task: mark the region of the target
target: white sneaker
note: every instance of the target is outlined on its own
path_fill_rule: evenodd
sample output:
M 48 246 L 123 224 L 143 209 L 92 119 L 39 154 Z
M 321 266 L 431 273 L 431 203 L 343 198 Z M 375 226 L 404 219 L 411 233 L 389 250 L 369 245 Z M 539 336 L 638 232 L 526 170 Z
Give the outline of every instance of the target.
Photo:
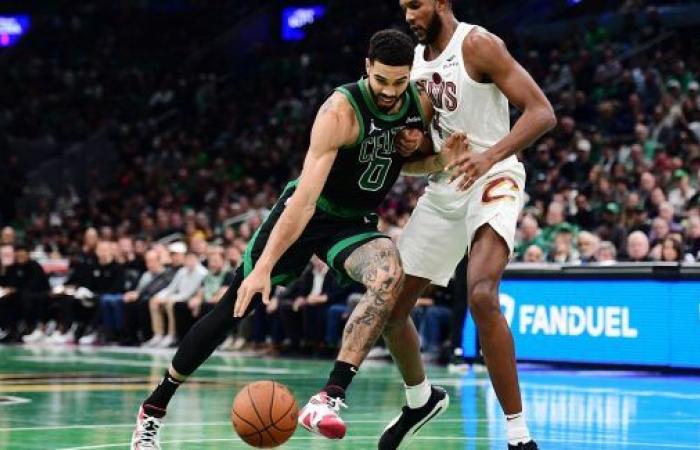
M 347 407 L 340 398 L 331 398 L 324 391 L 311 398 L 307 404 L 301 411 L 299 415 L 298 422 L 302 427 L 315 434 L 331 439 L 341 439 L 345 436 L 346 430 L 346 426 L 339 416 L 339 411 L 341 407 Z
M 87 335 L 82 336 L 78 341 L 79 345 L 94 345 L 97 341 L 97 337 L 98 337 L 96 332 L 94 332 Z
M 154 347 L 159 348 L 168 348 L 172 344 L 176 341 L 175 340 L 172 336 L 168 335 L 167 335 L 161 339 Z
M 74 334 L 70 331 L 63 333 L 56 331 L 48 338 L 47 337 L 47 342 L 52 344 L 61 345 L 65 345 L 74 342 Z
M 165 336 L 161 335 L 158 335 L 154 334 L 152 338 L 145 342 L 141 344 L 141 347 L 152 347 L 150 348 L 156 347 L 160 341 L 164 339 Z
M 57 325 L 56 321 L 52 320 L 51 320 L 46 323 L 46 325 L 44 331 L 46 336 L 52 336 L 57 329 Z
M 236 351 L 240 351 L 241 350 L 245 347 L 246 343 L 246 339 L 242 337 L 237 337 L 233 343 L 232 348 L 232 350 Z
M 219 345 L 218 350 L 225 351 L 229 351 L 231 348 L 234 342 L 234 338 L 232 336 L 228 336 L 222 343 L 223 344 Z
M 132 434 L 131 447 L 130 445 L 131 450 L 161 450 L 159 431 L 162 424 L 162 419 L 147 415 L 141 406 L 138 414 L 136 428 Z
M 27 344 L 35 344 L 43 342 L 46 338 L 45 333 L 41 329 L 37 328 L 30 334 L 22 336 L 22 341 Z
M 376 346 L 371 348 L 367 355 L 366 359 L 370 360 L 375 359 L 386 359 L 391 357 L 390 351 L 384 347 Z

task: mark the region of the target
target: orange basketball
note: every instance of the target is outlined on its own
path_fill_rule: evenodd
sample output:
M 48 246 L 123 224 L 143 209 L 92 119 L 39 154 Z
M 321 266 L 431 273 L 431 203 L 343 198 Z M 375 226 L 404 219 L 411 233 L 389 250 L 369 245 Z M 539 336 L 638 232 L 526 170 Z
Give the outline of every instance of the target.
M 297 429 L 298 407 L 294 397 L 288 388 L 282 384 L 271 381 L 258 381 L 245 386 L 235 397 L 231 413 L 233 425 L 240 438 L 253 447 L 262 448 L 271 448 L 279 446 L 288 440 Z

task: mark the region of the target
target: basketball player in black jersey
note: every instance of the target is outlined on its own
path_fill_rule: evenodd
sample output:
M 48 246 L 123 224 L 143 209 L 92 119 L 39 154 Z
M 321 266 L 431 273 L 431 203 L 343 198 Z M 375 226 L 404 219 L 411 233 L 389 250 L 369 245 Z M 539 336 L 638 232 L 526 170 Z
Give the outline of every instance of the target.
M 319 109 L 311 133 L 310 144 L 299 179 L 288 184 L 267 218 L 254 234 L 245 252 L 243 264 L 237 269 L 233 284 L 215 308 L 194 326 L 183 340 L 163 380 L 141 406 L 132 438 L 132 449 L 159 449 L 159 428 L 168 403 L 178 386 L 204 362 L 224 339 L 237 320 L 252 311 L 252 301 L 268 302 L 271 290 L 275 285 L 288 283 L 299 275 L 314 253 L 325 260 L 341 281 L 353 280 L 364 284 L 366 292 L 348 320 L 343 337 L 344 344 L 325 386 L 300 412 L 299 423 L 307 430 L 331 439 L 341 439 L 347 430 L 338 413 L 343 403 L 346 390 L 372 345 L 382 331 L 403 281 L 403 271 L 398 252 L 392 241 L 377 231 L 377 216 L 374 212 L 401 173 L 418 174 L 437 172 L 466 152 L 466 137 L 457 133 L 447 140 L 440 154 L 427 156 L 414 161 L 394 146 L 398 136 L 420 136 L 433 115 L 430 100 L 408 80 L 413 57 L 413 43 L 409 37 L 395 29 L 377 32 L 371 39 L 366 65 L 368 76 L 357 82 L 338 87 Z M 406 138 L 401 142 L 421 142 Z

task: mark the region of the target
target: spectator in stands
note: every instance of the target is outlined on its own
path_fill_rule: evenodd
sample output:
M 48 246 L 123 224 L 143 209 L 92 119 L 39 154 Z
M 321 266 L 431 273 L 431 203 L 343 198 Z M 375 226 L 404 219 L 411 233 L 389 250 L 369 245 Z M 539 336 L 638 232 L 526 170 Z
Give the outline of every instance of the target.
M 595 261 L 595 255 L 600 244 L 600 238 L 592 233 L 585 231 L 581 231 L 576 238 L 578 253 L 579 251 L 579 259 L 582 264 L 587 264 Z
M 107 344 L 121 341 L 124 324 L 123 313 L 123 296 L 127 289 L 126 284 L 127 266 L 116 259 L 120 248 L 111 242 L 99 241 L 96 252 L 98 259 L 98 269 L 102 273 L 94 290 L 95 294 L 99 300 L 101 328 L 101 342 Z
M 690 178 L 687 172 L 682 169 L 677 169 L 674 173 L 673 181 L 674 180 L 675 187 L 669 191 L 668 201 L 673 207 L 675 215 L 682 215 L 688 202 L 696 193 L 696 189 L 690 185 Z
M 623 226 L 620 223 L 620 208 L 618 204 L 614 202 L 610 202 L 606 204 L 602 214 L 602 224 L 596 229 L 595 234 L 599 236 L 602 241 L 609 241 L 613 243 L 618 251 L 623 251 L 625 244 L 625 238 L 627 233 Z
M 10 227 L 11 226 L 7 226 L 2 228 L 0 232 L 0 245 L 8 245 L 13 246 L 16 242 L 16 234 L 14 228 Z
M 177 271 L 185 265 L 185 261 L 187 252 L 187 246 L 184 242 L 178 241 L 170 244 L 167 248 L 168 253 L 167 258 L 171 267 Z
M 324 351 L 326 337 L 329 333 L 327 326 L 327 311 L 330 305 L 346 305 L 349 289 L 340 287 L 326 264 L 316 256 L 313 256 L 310 264 L 296 282 L 292 283 L 279 299 L 278 315 L 285 335 L 290 341 L 290 347 L 293 351 L 298 345 L 303 353 L 320 352 Z
M 683 250 L 682 242 L 678 239 L 671 236 L 667 236 L 661 243 L 660 256 L 660 261 L 665 262 L 682 262 L 684 253 Z
M 134 241 L 130 236 L 121 236 L 117 242 L 117 247 L 115 255 L 115 260 L 119 263 L 123 265 L 126 271 L 136 274 L 137 279 L 146 269 L 143 255 L 138 255 L 135 250 Z
M 647 211 L 641 203 L 634 207 L 631 216 L 628 222 L 628 230 L 630 233 L 636 231 L 640 231 L 649 236 L 651 229 L 651 223 L 648 217 Z
M 158 250 L 153 249 L 146 252 L 145 257 L 146 272 L 142 274 L 135 289 L 124 293 L 123 297 L 124 307 L 124 335 L 122 341 L 122 345 L 136 345 L 150 338 L 151 330 L 151 325 L 148 306 L 150 299 L 169 285 L 177 270 L 163 266 Z
M 683 229 L 680 223 L 676 222 L 674 213 L 674 209 L 670 202 L 664 202 L 659 205 L 659 212 L 658 216 L 666 221 L 669 225 L 670 233 L 682 233 Z
M 232 269 L 236 269 L 240 264 L 242 260 L 243 253 L 234 245 L 230 245 L 226 247 L 226 259 L 227 263 Z
M 13 246 L 8 244 L 0 244 L 0 342 L 13 342 L 16 338 L 17 328 L 17 324 L 20 318 L 19 310 L 20 305 L 17 299 L 16 288 L 17 282 L 14 275 L 15 254 Z
M 545 246 L 545 250 L 549 250 L 560 228 L 568 229 L 570 233 L 575 234 L 577 231 L 576 227 L 566 222 L 565 221 L 565 205 L 559 201 L 552 201 L 547 208 L 546 221 L 547 226 L 542 231 L 542 238 Z
M 418 330 L 421 338 L 421 350 L 426 353 L 427 358 L 431 360 L 436 360 L 439 356 L 444 344 L 450 337 L 450 331 L 452 319 L 452 315 L 451 306 L 453 301 L 452 294 L 454 287 L 452 282 L 445 288 L 436 286 L 432 286 L 424 292 L 417 302 L 414 310 L 411 315 Z
M 536 244 L 543 248 L 544 244 L 540 229 L 536 219 L 531 214 L 527 214 L 522 217 L 519 229 L 518 243 L 516 243 L 515 250 L 516 255 L 521 258 L 527 248 L 534 244 Z
M 188 250 L 185 259 L 185 265 L 178 270 L 170 284 L 163 290 L 154 296 L 149 302 L 149 307 L 151 318 L 153 337 L 143 345 L 151 347 L 167 348 L 176 344 L 176 326 L 174 314 L 174 303 L 181 302 L 186 302 L 193 297 L 201 285 L 202 281 L 208 272 L 201 264 L 197 255 Z M 167 335 L 164 321 L 167 315 Z
M 12 267 L 15 285 L 22 312 L 22 317 L 26 331 L 33 330 L 28 334 L 22 337 L 24 343 L 38 343 L 46 339 L 45 326 L 49 316 L 49 295 L 50 287 L 48 277 L 39 263 L 31 259 L 28 248 L 23 245 L 16 245 L 15 250 L 15 263 Z
M 635 231 L 630 233 L 627 239 L 626 253 L 627 257 L 626 260 L 630 262 L 646 262 L 651 261 L 649 254 L 650 249 L 648 237 L 641 231 Z
M 79 336 L 78 343 L 82 345 L 91 345 L 102 341 L 111 342 L 119 328 L 121 324 L 121 309 L 117 306 L 113 306 L 114 298 L 121 300 L 125 282 L 123 266 L 116 262 L 112 242 L 104 241 L 98 241 L 94 251 L 98 262 L 85 279 L 85 283 L 77 287 L 72 294 L 72 298 L 68 298 L 63 311 L 72 323 L 78 324 L 73 333 L 73 327 L 64 333 L 57 333 L 50 339 L 55 343 L 64 343 L 71 342 L 75 336 Z M 100 327 L 100 309 L 103 313 L 108 312 L 108 317 L 102 318 L 104 327 Z M 103 296 L 106 302 L 103 306 Z
M 568 219 L 578 227 L 585 230 L 593 230 L 598 222 L 592 207 L 588 198 L 585 194 L 580 193 L 575 197 L 576 213 Z
M 222 247 L 210 247 L 207 256 L 207 267 L 208 271 L 202 282 L 202 285 L 195 295 L 186 302 L 178 302 L 174 304 L 174 312 L 178 342 L 184 336 L 195 321 L 212 310 L 233 282 L 233 273 L 227 265 L 224 256 L 224 251 Z
M 208 260 L 208 244 L 203 235 L 199 234 L 195 234 L 190 240 L 190 245 L 189 247 L 193 253 L 195 253 L 202 263 L 206 265 L 206 261 Z
M 579 254 L 573 246 L 573 228 L 574 227 L 565 222 L 560 226 L 558 228 L 555 237 L 549 252 L 547 260 L 550 262 L 563 263 L 574 263 L 579 261 Z
M 686 240 L 687 244 L 686 251 L 686 259 L 690 259 L 696 261 L 700 259 L 700 216 L 692 216 L 688 218 L 687 229 L 687 236 Z
M 545 262 L 544 252 L 537 244 L 531 244 L 526 250 L 523 256 L 523 262 L 534 263 L 541 263 Z
M 656 217 L 652 222 L 650 236 L 650 242 L 652 247 L 654 247 L 658 244 L 665 238 L 669 235 L 670 231 L 670 227 L 668 221 L 660 217 Z
M 608 241 L 602 241 L 600 245 L 596 254 L 596 262 L 602 265 L 607 265 L 614 264 L 616 261 L 617 252 L 614 244 Z

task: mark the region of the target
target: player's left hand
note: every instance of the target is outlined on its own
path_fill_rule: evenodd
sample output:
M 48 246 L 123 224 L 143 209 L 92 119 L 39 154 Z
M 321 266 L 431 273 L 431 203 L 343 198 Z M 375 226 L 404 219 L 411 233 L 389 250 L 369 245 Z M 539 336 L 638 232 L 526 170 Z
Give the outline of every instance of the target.
M 457 188 L 459 190 L 466 191 L 475 181 L 488 172 L 488 171 L 495 163 L 488 151 L 483 153 L 470 152 L 463 155 L 446 166 L 446 170 L 451 170 L 452 174 L 449 180 L 451 182 L 463 175 L 462 179 L 458 181 Z
M 425 134 L 420 129 L 414 128 L 403 128 L 396 136 L 394 142 L 394 147 L 399 154 L 404 157 L 409 157 L 419 149 Z
M 270 301 L 271 283 L 270 274 L 254 269 L 242 283 L 237 292 L 237 298 L 234 307 L 234 317 L 243 317 L 252 299 L 257 293 L 261 293 L 263 302 L 267 305 Z

